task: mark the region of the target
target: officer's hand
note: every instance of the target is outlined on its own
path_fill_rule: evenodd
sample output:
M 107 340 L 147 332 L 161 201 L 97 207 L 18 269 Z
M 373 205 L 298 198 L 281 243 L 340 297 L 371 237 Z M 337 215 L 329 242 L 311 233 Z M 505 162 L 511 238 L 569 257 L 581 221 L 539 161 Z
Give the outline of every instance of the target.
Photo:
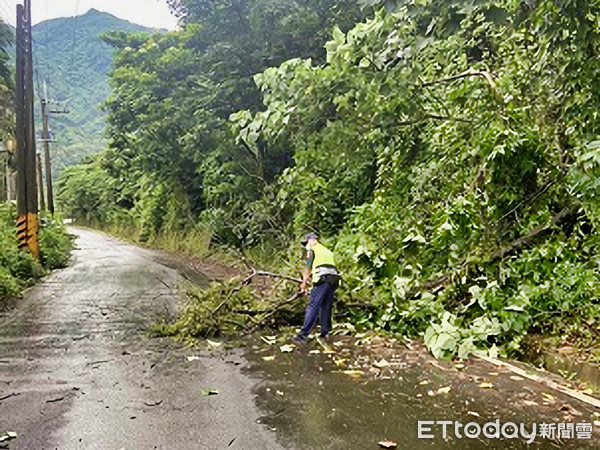
M 306 283 L 302 282 L 300 285 L 300 293 L 302 294 L 306 294 L 307 292 L 307 288 Z

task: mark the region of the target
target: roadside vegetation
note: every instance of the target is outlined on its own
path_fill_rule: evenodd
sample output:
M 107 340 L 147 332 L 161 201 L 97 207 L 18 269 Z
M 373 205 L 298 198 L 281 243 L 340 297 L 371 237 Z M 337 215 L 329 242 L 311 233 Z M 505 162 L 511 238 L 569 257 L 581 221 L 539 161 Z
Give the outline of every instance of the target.
M 72 246 L 72 239 L 61 222 L 43 218 L 44 224 L 40 233 L 41 260 L 37 262 L 27 253 L 19 250 L 16 232 L 16 208 L 14 204 L 9 202 L 3 203 L 6 192 L 0 188 L 0 310 L 4 299 L 16 296 L 27 286 L 31 285 L 34 281 L 52 269 L 63 267 L 67 264 Z M 13 44 L 13 29 L 0 20 L 0 138 L 2 142 L 1 150 L 5 153 L 7 149 L 4 143 L 13 135 L 14 129 L 13 68 L 7 51 Z M 0 173 L 0 187 L 4 188 L 4 160 L 1 160 Z M 3 159 L 8 156 L 3 154 Z
M 598 254 L 600 215 L 600 85 L 600 5 L 582 0 L 497 1 L 455 0 L 314 2 L 251 0 L 220 1 L 174 0 L 170 4 L 182 17 L 181 31 L 152 35 L 111 34 L 104 38 L 118 49 L 111 77 L 112 93 L 108 101 L 110 149 L 63 173 L 60 182 L 61 200 L 75 219 L 104 226 L 134 227 L 142 242 L 195 229 L 208 230 L 213 244 L 234 247 L 274 271 L 296 275 L 300 256 L 298 238 L 308 230 L 315 230 L 335 249 L 351 296 L 364 306 L 350 310 L 355 326 L 420 337 L 437 358 L 464 356 L 476 349 L 496 349 L 513 355 L 522 353 L 528 335 L 553 336 L 555 345 L 598 346 L 600 334 L 600 261 Z M 182 318 L 188 330 L 208 331 L 194 324 L 207 314 L 189 308 Z M 280 301 L 291 292 L 274 289 Z M 205 295 L 223 295 L 216 286 Z M 247 297 L 247 288 L 234 293 Z
M 73 245 L 72 237 L 68 234 L 63 224 L 55 220 L 43 219 L 44 224 L 40 233 L 41 258 L 40 262 L 36 262 L 29 253 L 18 250 L 15 225 L 16 209 L 13 204 L 0 205 L 0 300 L 19 295 L 22 290 L 53 269 L 65 267 L 68 262 Z

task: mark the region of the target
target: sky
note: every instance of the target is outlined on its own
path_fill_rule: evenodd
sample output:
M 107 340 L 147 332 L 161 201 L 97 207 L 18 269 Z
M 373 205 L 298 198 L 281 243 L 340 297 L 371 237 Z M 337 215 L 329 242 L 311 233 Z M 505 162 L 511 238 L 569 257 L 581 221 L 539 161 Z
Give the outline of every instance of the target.
M 161 28 L 172 29 L 176 28 L 177 21 L 168 8 L 166 0 L 32 0 L 32 22 L 36 24 L 45 20 L 58 17 L 70 17 L 84 14 L 89 10 L 93 8 L 100 11 L 104 11 L 131 22 L 153 28 Z M 5 21 L 14 25 L 16 13 L 16 5 L 23 2 L 20 0 L 0 0 L 0 15 Z

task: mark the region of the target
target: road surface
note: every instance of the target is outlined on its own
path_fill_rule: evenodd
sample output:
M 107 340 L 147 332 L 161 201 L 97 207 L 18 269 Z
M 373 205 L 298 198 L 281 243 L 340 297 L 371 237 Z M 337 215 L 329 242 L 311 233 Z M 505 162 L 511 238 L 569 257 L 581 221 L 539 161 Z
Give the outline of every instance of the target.
M 280 448 L 273 433 L 259 423 L 260 413 L 255 406 L 252 388 L 255 383 L 240 372 L 246 362 L 236 352 L 214 356 L 183 348 L 167 339 L 147 337 L 148 327 L 158 318 L 173 314 L 180 299 L 178 289 L 182 280 L 177 271 L 158 262 L 157 254 L 88 230 L 74 229 L 78 236 L 71 266 L 55 273 L 23 296 L 10 311 L 0 314 L 0 432 L 15 431 L 19 437 L 10 443 L 10 449 L 161 449 L 261 449 Z M 202 389 L 217 388 L 219 395 L 203 396 Z M 197 355 L 201 358 L 188 361 L 187 357 Z

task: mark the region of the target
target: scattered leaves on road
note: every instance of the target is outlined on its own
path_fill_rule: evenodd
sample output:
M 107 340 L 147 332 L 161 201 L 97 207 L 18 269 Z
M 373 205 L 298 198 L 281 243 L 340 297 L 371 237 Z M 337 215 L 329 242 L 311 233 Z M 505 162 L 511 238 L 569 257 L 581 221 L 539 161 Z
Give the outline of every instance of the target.
M 200 394 L 203 396 L 210 396 L 219 395 L 219 390 L 215 388 L 204 388 L 200 390 Z
M 261 336 L 260 338 L 268 345 L 274 345 L 276 342 L 276 338 L 271 336 L 267 337 Z
M 359 370 L 344 370 L 343 373 L 352 377 L 356 378 L 360 377 L 364 375 L 364 372 Z
M 582 416 L 582 413 L 570 405 L 568 404 L 564 404 L 560 407 L 560 411 L 564 412 L 572 416 Z
M 492 383 L 488 382 L 484 382 L 479 384 L 479 387 L 483 389 L 490 389 L 494 388 L 494 385 Z
M 552 404 L 556 402 L 556 398 L 552 395 L 547 393 L 543 393 L 541 394 L 544 399 L 545 404 Z
M 293 351 L 295 347 L 296 346 L 289 344 L 287 344 L 280 347 L 280 351 L 284 353 L 289 353 Z
M 9 440 L 16 439 L 17 437 L 17 433 L 12 431 L 7 431 L 1 434 L 0 435 L 0 442 L 4 442 Z
M 390 366 L 389 362 L 387 360 L 383 359 L 379 360 L 381 361 L 377 361 L 373 362 L 373 366 L 382 369 Z
M 219 347 L 223 344 L 221 342 L 217 342 L 207 339 L 206 342 L 212 347 Z

